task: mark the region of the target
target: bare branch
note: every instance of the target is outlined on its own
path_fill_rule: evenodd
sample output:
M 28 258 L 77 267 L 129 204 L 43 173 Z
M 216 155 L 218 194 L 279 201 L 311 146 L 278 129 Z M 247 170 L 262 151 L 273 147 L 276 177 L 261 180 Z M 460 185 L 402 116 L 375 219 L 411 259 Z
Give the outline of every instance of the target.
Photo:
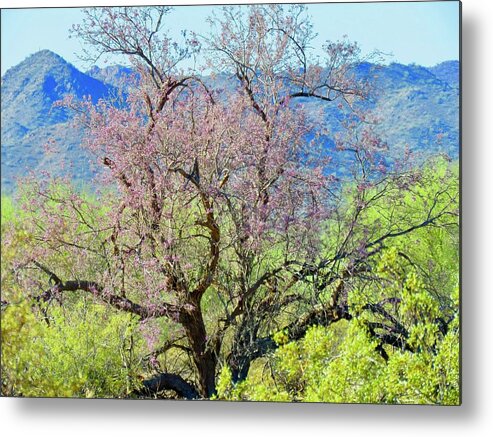
M 200 398 L 198 391 L 192 384 L 186 381 L 180 375 L 169 373 L 161 373 L 148 380 L 143 381 L 143 387 L 135 391 L 134 394 L 138 396 L 152 396 L 164 390 L 174 390 L 180 397 L 191 400 Z

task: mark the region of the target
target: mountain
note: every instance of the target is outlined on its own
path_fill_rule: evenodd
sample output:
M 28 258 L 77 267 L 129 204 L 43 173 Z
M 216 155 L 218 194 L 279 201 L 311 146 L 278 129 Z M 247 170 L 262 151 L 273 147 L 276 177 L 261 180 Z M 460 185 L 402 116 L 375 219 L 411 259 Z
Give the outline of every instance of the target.
M 114 86 L 112 87 L 120 88 L 125 86 L 125 81 L 133 76 L 133 70 L 129 67 L 118 65 L 112 65 L 101 68 L 97 66 L 94 66 L 86 72 L 86 76 L 87 75 L 107 85 Z
M 57 123 L 67 121 L 69 117 L 65 110 L 58 108 L 53 109 L 53 103 L 69 94 L 74 94 L 77 99 L 81 99 L 85 96 L 91 96 L 94 101 L 107 96 L 109 90 L 107 85 L 81 72 L 58 55 L 48 50 L 42 50 L 32 55 L 16 66 L 8 70 L 2 78 L 2 105 L 2 123 L 17 123 L 30 130 L 43 126 L 48 126 Z
M 93 101 L 118 94 L 120 88 L 125 95 L 126 79 L 133 74 L 131 69 L 123 66 L 95 67 L 83 73 L 51 51 L 43 50 L 34 54 L 6 72 L 1 81 L 1 182 L 2 192 L 12 192 L 15 188 L 15 179 L 29 171 L 37 173 L 48 171 L 55 175 L 67 175 L 78 183 L 87 184 L 95 174 L 90 164 L 90 157 L 80 146 L 82 131 L 73 127 L 70 122 L 71 114 L 63 108 L 53 108 L 54 102 L 72 93 L 79 99 L 89 95 Z M 391 159 L 397 159 L 407 144 L 413 150 L 424 155 L 439 152 L 447 153 L 454 159 L 458 157 L 459 145 L 459 62 L 448 61 L 429 68 L 413 65 L 392 64 L 376 68 L 368 63 L 359 65 L 356 74 L 365 76 L 370 71 L 376 70 L 375 90 L 377 98 L 368 104 L 381 119 L 380 131 L 391 148 Z M 336 105 L 324 105 L 320 101 L 303 100 L 305 107 L 326 126 L 330 132 L 338 132 L 341 113 Z M 223 74 L 211 78 L 204 78 L 204 82 L 227 91 L 236 86 L 235 81 Z M 44 145 L 53 139 L 58 153 L 45 153 Z M 61 166 L 62 162 L 68 163 L 67 167 Z M 320 108 L 326 108 L 321 115 Z
M 445 61 L 433 67 L 429 68 L 430 72 L 436 76 L 437 78 L 446 83 L 453 88 L 459 90 L 459 74 L 460 66 L 458 61 Z
M 453 158 L 458 158 L 460 137 L 459 128 L 459 99 L 458 62 L 451 61 L 429 69 L 416 65 L 392 64 L 382 70 L 377 80 L 377 88 L 381 91 L 375 109 L 381 120 L 380 131 L 398 156 L 407 144 L 413 150 L 423 154 L 436 153 L 447 153 Z
M 77 167 L 75 180 L 88 181 L 93 174 L 88 165 L 88 156 L 80 147 L 81 132 L 73 128 L 70 124 L 71 115 L 65 108 L 54 108 L 53 104 L 67 95 L 73 94 L 79 100 L 89 95 L 94 102 L 109 95 L 116 90 L 111 86 L 81 72 L 58 55 L 48 50 L 42 50 L 30 56 L 16 66 L 8 70 L 2 78 L 1 85 L 1 164 L 2 190 L 11 191 L 18 176 L 24 176 L 28 170 L 38 171 L 47 170 L 58 176 L 68 172 L 60 166 L 60 162 L 66 161 Z M 47 155 L 43 146 L 51 139 L 55 139 L 58 153 Z

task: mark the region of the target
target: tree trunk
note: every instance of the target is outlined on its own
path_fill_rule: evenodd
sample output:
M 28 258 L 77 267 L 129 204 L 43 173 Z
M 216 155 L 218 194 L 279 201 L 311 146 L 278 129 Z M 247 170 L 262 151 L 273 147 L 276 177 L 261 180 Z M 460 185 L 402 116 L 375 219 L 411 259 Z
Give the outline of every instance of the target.
M 216 373 L 217 357 L 213 348 L 208 347 L 208 339 L 199 303 L 195 302 L 186 304 L 186 309 L 182 315 L 181 321 L 186 333 L 192 353 L 193 360 L 197 370 L 198 378 L 198 390 L 201 397 L 205 398 L 209 398 L 216 393 L 216 387 L 215 382 Z

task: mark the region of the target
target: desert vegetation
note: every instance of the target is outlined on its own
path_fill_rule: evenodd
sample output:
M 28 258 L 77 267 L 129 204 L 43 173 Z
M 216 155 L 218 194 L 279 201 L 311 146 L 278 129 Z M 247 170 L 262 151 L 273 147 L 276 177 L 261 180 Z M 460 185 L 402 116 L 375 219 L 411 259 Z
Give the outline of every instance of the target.
M 72 31 L 87 46 L 86 58 L 95 60 L 102 56 L 126 55 L 133 66 L 127 94 L 97 101 L 67 97 L 57 104 L 75 113 L 74 123 L 85 132 L 83 146 L 94 156 L 101 169 L 98 189 L 85 191 L 60 178 L 38 175 L 23 182 L 14 198 L 2 197 L 2 395 L 37 396 L 211 399 L 236 400 L 459 404 L 459 164 L 445 156 L 416 157 L 408 148 L 397 158 L 378 133 L 379 119 L 367 103 L 377 91 L 372 83 L 379 65 L 362 74 L 358 67 L 364 61 L 357 44 L 347 40 L 325 43 L 322 57 L 312 52 L 313 30 L 303 6 L 256 5 L 226 8 L 210 18 L 210 35 L 185 34 L 182 42 L 172 41 L 166 33 L 167 7 L 86 9 L 85 20 Z M 305 106 L 313 100 L 341 109 L 340 129 L 329 132 Z M 215 88 L 213 77 L 223 74 L 234 77 L 233 88 Z

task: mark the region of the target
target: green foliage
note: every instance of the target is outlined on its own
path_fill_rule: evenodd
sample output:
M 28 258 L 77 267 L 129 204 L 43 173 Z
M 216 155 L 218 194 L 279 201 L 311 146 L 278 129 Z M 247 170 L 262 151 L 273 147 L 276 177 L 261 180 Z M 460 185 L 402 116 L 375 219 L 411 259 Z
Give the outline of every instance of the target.
M 321 402 L 353 402 L 368 403 L 381 401 L 382 391 L 379 380 L 384 360 L 375 353 L 376 342 L 369 338 L 362 325 L 355 321 L 348 324 L 347 331 L 343 341 L 335 349 L 333 355 L 321 354 L 322 362 L 327 363 L 318 366 L 318 372 L 312 372 L 310 381 L 307 385 L 305 400 Z M 334 338 L 334 333 L 330 331 L 326 335 Z M 308 345 L 316 339 L 307 338 Z M 317 328 L 323 332 L 324 328 Z M 311 381 L 319 383 L 314 385 Z
M 2 247 L 1 268 L 2 300 L 9 303 L 1 312 L 2 376 L 2 395 L 40 397 L 125 397 L 138 385 L 140 376 L 146 369 L 142 362 L 144 351 L 143 340 L 135 319 L 128 314 L 121 314 L 105 306 L 94 304 L 91 297 L 81 298 L 69 294 L 62 296 L 64 302 L 60 307 L 55 301 L 41 305 L 30 297 L 40 294 L 48 282 L 42 271 L 38 281 L 33 281 L 30 289 L 21 290 L 15 277 L 23 272 L 14 266 L 23 265 L 21 257 L 33 243 L 28 222 L 30 218 L 17 207 L 10 197 L 2 197 Z M 70 258 L 61 250 L 58 254 L 57 264 L 60 272 L 64 267 L 71 271 L 81 270 L 84 266 Z M 86 196 L 87 200 L 80 204 L 82 208 L 96 217 L 104 215 L 105 211 L 94 207 L 90 198 Z M 57 208 L 57 204 L 53 202 L 46 207 Z M 60 230 L 61 237 L 64 230 Z
M 233 386 L 227 370 L 223 370 L 217 397 L 233 400 L 288 401 L 350 403 L 389 403 L 459 405 L 459 350 L 458 331 L 455 327 L 440 341 L 435 354 L 424 352 L 414 353 L 396 350 L 392 351 L 387 362 L 375 351 L 376 342 L 369 337 L 363 325 L 357 321 L 347 322 L 346 333 L 342 338 L 334 328 L 312 327 L 304 339 L 281 346 L 274 356 L 272 377 L 259 380 L 250 376 L 246 381 Z
M 222 370 L 218 394 L 219 398 L 238 400 L 373 403 L 458 405 L 460 401 L 459 301 L 457 247 L 457 235 L 440 228 L 431 228 L 394 240 L 395 244 L 382 252 L 373 265 L 374 280 L 352 290 L 347 299 L 353 318 L 349 321 L 343 320 L 327 327 L 313 326 L 300 341 L 290 342 L 286 331 L 280 331 L 272 336 L 279 347 L 268 361 L 270 375 L 251 371 L 246 381 L 233 385 L 228 368 Z M 389 327 L 389 320 L 393 320 L 405 329 L 407 334 L 395 334 L 404 346 L 379 343 L 378 334 L 386 334 Z M 385 313 L 372 311 L 368 304 L 380 304 Z M 432 248 L 430 252 L 423 251 L 423 246 Z M 413 244 L 416 237 L 420 244 Z
M 6 196 L 1 196 L 0 211 L 1 209 L 1 219 L 2 223 L 12 220 L 12 219 L 14 215 L 14 208 L 13 203 L 11 198 Z
M 369 260 L 368 280 L 354 279 L 346 291 L 351 320 L 342 320 L 327 326 L 312 326 L 300 341 L 291 341 L 284 321 L 279 317 L 272 321 L 273 340 L 277 343 L 277 351 L 254 362 L 245 381 L 234 384 L 230 369 L 224 364 L 217 378 L 217 399 L 229 400 L 385 403 L 457 405 L 460 401 L 459 294 L 458 281 L 459 275 L 457 211 L 451 211 L 432 226 L 427 226 L 388 241 L 379 253 Z M 25 219 L 10 199 L 2 197 L 2 298 L 10 303 L 2 312 L 2 395 L 84 397 L 127 397 L 139 383 L 139 378 L 147 372 L 143 334 L 132 317 L 93 303 L 92 299 L 66 295 L 62 307 L 54 303 L 41 307 L 25 296 L 39 294 L 39 289 L 20 290 L 10 268 L 26 247 L 33 244 Z M 420 212 L 430 209 L 430 202 L 436 202 L 435 211 L 448 207 L 447 200 L 457 194 L 457 167 L 443 161 L 425 171 L 423 184 L 401 198 L 376 200 L 364 212 L 364 228 L 355 228 L 354 233 L 371 232 L 386 220 L 387 214 L 400 217 L 402 224 L 415 223 Z M 208 331 L 213 331 L 222 309 L 220 287 L 234 290 L 236 278 L 228 277 L 211 287 L 201 302 Z M 393 345 L 379 341 L 389 325 L 389 318 L 370 309 L 369 304 L 379 304 L 407 333 L 393 333 L 401 343 Z M 92 268 L 77 263 L 60 250 L 55 265 L 70 271 Z M 84 214 L 97 221 L 107 212 L 95 207 L 91 198 L 81 204 Z M 271 247 L 259 267 L 260 271 L 285 256 L 278 247 Z M 173 350 L 176 355 L 169 355 L 165 366 L 183 366 L 189 357 Z M 172 336 L 171 327 L 162 321 L 159 341 L 163 344 Z M 320 295 L 321 302 L 328 302 L 337 282 Z M 326 235 L 327 246 L 332 245 L 333 229 L 329 225 Z M 429 197 L 441 189 L 448 195 L 438 198 Z M 41 271 L 36 287 L 47 282 Z M 308 284 L 299 284 L 298 293 L 303 294 Z M 54 203 L 47 206 L 55 210 L 60 207 Z
M 49 309 L 44 320 L 41 312 L 32 307 L 25 300 L 18 304 L 8 306 L 2 314 L 2 394 L 39 397 L 124 397 L 136 386 L 141 363 L 138 357 L 141 346 L 136 333 L 136 323 L 129 315 L 112 313 L 107 308 L 80 300 L 74 307 L 67 309 L 57 306 Z
M 234 385 L 232 383 L 232 378 L 230 369 L 226 366 L 222 368 L 222 369 L 219 375 L 217 387 L 217 393 L 214 399 L 239 401 L 244 400 L 266 401 L 287 402 L 291 402 L 292 400 L 288 392 L 285 390 L 269 384 L 252 384 L 247 381 L 243 381 Z

